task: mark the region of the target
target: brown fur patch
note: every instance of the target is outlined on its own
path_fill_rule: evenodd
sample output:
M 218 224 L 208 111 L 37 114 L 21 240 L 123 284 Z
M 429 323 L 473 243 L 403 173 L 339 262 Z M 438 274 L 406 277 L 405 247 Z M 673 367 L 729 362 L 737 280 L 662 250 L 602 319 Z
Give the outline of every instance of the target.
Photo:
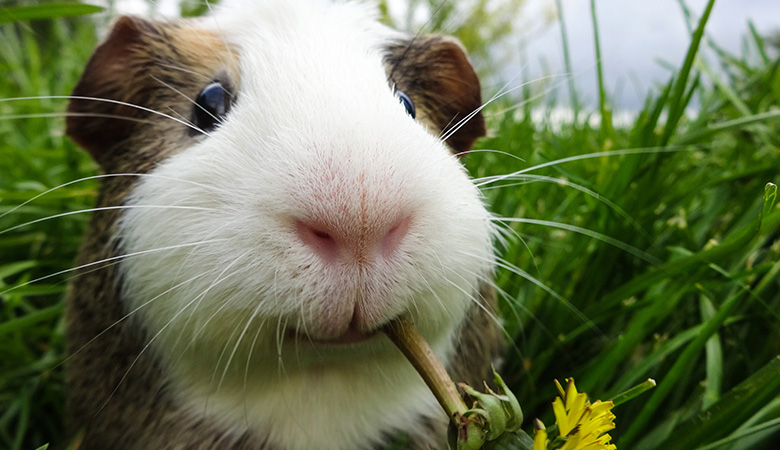
M 147 110 L 153 110 L 186 122 L 189 118 L 193 100 L 201 89 L 221 72 L 226 72 L 238 83 L 238 56 L 215 34 L 193 28 L 183 22 L 159 23 L 126 16 L 118 20 L 109 36 L 95 51 L 73 92 L 73 96 L 112 100 L 107 102 L 97 100 L 73 99 L 69 105 L 66 132 L 74 141 L 87 150 L 106 171 L 115 165 L 114 160 L 124 152 L 139 145 L 126 145 L 143 134 L 175 137 L 178 133 L 171 128 L 180 128 L 182 133 L 188 126 Z M 125 106 L 115 102 L 122 102 L 140 107 Z
M 456 154 L 470 150 L 477 138 L 485 135 L 485 124 L 481 111 L 461 124 L 466 117 L 479 109 L 482 105 L 479 80 L 461 47 L 453 40 L 439 36 L 417 36 L 407 40 L 399 41 L 387 47 L 385 62 L 390 83 L 408 95 L 417 106 L 419 120 L 441 131 L 441 135 L 445 137 L 454 129 L 458 127 L 445 141 Z

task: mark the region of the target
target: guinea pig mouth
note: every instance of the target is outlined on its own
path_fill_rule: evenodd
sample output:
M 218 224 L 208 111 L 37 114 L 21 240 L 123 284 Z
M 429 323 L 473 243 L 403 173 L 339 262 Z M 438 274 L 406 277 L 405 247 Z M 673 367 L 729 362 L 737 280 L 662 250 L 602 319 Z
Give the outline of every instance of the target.
M 339 337 L 325 339 L 312 336 L 304 331 L 296 329 L 288 329 L 287 336 L 293 339 L 297 343 L 310 343 L 316 345 L 354 345 L 362 343 L 374 337 L 379 333 L 379 329 L 375 329 L 367 332 L 360 331 L 352 322 L 349 326 Z

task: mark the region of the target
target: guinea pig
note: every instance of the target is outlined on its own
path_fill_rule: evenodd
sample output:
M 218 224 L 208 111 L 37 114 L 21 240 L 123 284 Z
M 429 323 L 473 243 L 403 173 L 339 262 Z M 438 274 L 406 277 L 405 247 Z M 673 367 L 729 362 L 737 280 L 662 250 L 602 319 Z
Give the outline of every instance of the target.
M 407 448 L 446 448 L 446 417 L 423 381 L 380 329 L 394 318 L 405 317 L 417 327 L 456 380 L 480 385 L 503 348 L 492 281 L 495 228 L 480 194 L 458 160 L 485 131 L 479 81 L 461 45 L 452 38 L 433 35 L 407 35 L 378 23 L 372 6 L 354 2 L 264 0 L 223 6 L 206 18 L 162 21 L 122 16 L 91 57 L 69 103 L 66 134 L 91 154 L 105 174 L 78 263 L 84 268 L 69 286 L 67 309 L 67 407 L 70 431 L 82 434 L 81 449 L 370 449 L 404 441 Z

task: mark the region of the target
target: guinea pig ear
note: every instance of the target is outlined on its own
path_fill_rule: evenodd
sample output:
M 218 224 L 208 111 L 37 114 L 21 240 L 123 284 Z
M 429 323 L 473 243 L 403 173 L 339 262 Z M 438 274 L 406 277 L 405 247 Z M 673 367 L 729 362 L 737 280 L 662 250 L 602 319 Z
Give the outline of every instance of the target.
M 154 27 L 150 22 L 137 18 L 125 16 L 118 19 L 109 35 L 95 50 L 74 90 L 67 110 L 66 131 L 67 135 L 80 146 L 89 152 L 99 164 L 132 134 L 138 120 L 145 115 L 142 110 L 121 104 L 116 102 L 135 104 L 134 98 L 139 90 L 137 75 L 139 71 L 139 50 L 144 40 L 144 36 L 154 32 Z
M 441 135 L 456 154 L 470 150 L 477 139 L 485 135 L 486 131 L 484 119 L 480 111 L 482 105 L 481 92 L 479 80 L 460 43 L 452 38 L 440 36 L 416 36 L 405 40 L 397 41 L 388 46 L 385 61 L 389 81 L 410 97 L 417 107 L 417 119 L 441 131 Z

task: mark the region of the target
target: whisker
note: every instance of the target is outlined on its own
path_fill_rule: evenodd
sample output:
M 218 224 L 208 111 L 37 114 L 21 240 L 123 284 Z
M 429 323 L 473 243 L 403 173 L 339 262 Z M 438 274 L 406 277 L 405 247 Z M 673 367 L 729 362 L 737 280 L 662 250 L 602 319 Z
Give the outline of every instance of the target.
M 226 238 L 220 238 L 218 239 L 208 240 L 191 243 L 180 244 L 135 252 L 107 258 L 97 261 L 85 264 L 72 268 L 56 272 L 27 282 L 17 286 L 12 287 L 0 292 L 0 296 L 17 289 L 38 282 L 64 274 L 100 264 L 123 259 L 140 255 L 152 253 L 169 250 L 219 242 L 229 240 Z
M 522 87 L 522 85 L 515 88 L 504 90 L 506 89 L 506 85 L 495 94 L 488 101 L 484 102 L 481 106 L 467 114 L 466 116 L 462 118 L 451 128 L 447 129 L 449 123 L 443 128 L 439 138 L 440 140 L 445 142 L 455 133 L 470 120 L 478 114 L 492 102 L 510 93 L 514 90 Z
M 438 252 L 433 251 L 432 254 L 438 262 L 441 269 L 440 273 L 444 278 L 444 279 L 448 281 L 446 273 L 453 270 L 445 266 L 445 265 L 438 255 Z M 432 292 L 439 303 L 442 307 L 443 310 L 446 310 L 446 307 L 441 299 L 433 292 L 433 288 L 429 284 L 427 279 L 423 278 L 423 280 Z M 448 312 L 451 315 L 452 314 Z
M 535 81 L 535 79 L 516 87 L 512 89 L 509 88 L 517 78 L 517 74 L 501 86 L 491 98 L 474 111 L 472 111 L 463 118 L 462 118 L 454 125 L 455 130 L 447 129 L 455 118 L 453 117 L 442 130 L 438 137 L 443 141 L 445 141 L 469 120 L 485 108 L 489 104 L 502 97 L 509 94 L 514 90 L 522 87 Z
M 218 123 L 222 123 L 224 121 L 222 119 L 214 115 L 209 111 L 187 95 L 180 90 L 158 78 L 153 75 L 149 76 L 159 83 L 176 93 L 183 97 L 193 105 L 206 113 Z M 193 124 L 191 125 L 196 128 L 202 132 L 202 133 L 207 134 L 197 126 Z M 177 115 L 181 116 L 178 112 L 174 111 Z M 192 121 L 187 120 L 188 124 Z
M 507 88 L 511 84 L 512 80 L 504 84 L 489 100 L 482 104 L 482 105 L 459 120 L 453 128 L 447 129 L 449 123 L 443 127 L 440 133 L 438 133 L 437 138 L 444 143 L 448 139 L 463 126 L 487 106 L 498 99 L 514 91 L 523 87 L 527 84 L 538 80 L 533 80 L 510 89 Z M 462 154 L 466 154 L 470 151 L 460 153 Z
M 244 273 L 250 270 L 248 266 L 237 270 L 226 276 L 222 277 L 225 273 L 239 259 L 237 259 L 222 271 L 215 281 L 206 289 L 202 293 L 198 295 L 199 299 L 198 303 L 195 308 L 196 311 L 199 308 L 201 303 L 208 293 L 214 286 L 235 275 Z M 204 322 L 192 337 L 188 346 L 194 344 L 195 340 L 199 337 L 202 332 L 215 317 L 225 308 L 231 304 L 228 302 L 223 302 L 221 306 Z M 185 327 L 194 314 L 194 310 L 185 324 Z
M 654 147 L 631 149 L 612 150 L 568 157 L 540 164 L 524 169 L 504 175 L 487 177 L 474 180 L 477 187 L 509 178 L 543 168 L 574 161 L 584 160 L 598 158 L 606 156 L 613 156 L 643 154 L 670 153 L 683 151 L 687 151 L 688 147 L 667 146 L 669 147 Z
M 225 47 L 226 48 L 232 48 L 225 37 L 226 35 L 217 20 L 217 15 L 215 14 L 211 4 L 208 0 L 204 0 L 205 3 L 213 20 L 214 25 L 216 26 L 219 32 L 217 34 Z M 229 63 L 223 52 L 219 52 L 215 50 L 211 51 L 221 62 L 223 66 L 228 67 Z M 207 48 L 211 48 L 211 46 L 206 46 Z
M 223 348 L 215 365 L 209 385 L 210 389 L 212 387 L 217 375 L 219 370 L 219 366 L 229 347 L 230 342 L 236 334 L 240 328 L 233 327 L 233 330 L 230 335 L 225 341 Z M 203 407 L 204 415 L 208 410 L 208 406 L 210 395 L 209 396 L 204 403 L 204 409 Z M 217 396 L 221 387 L 221 382 L 214 393 Z M 223 374 L 224 379 L 224 375 L 227 371 L 228 366 L 226 364 Z
M 465 295 L 479 308 L 486 314 L 503 330 L 503 325 L 500 319 L 484 305 L 479 301 L 474 298 L 474 294 L 467 291 L 460 286 L 456 283 L 445 276 L 444 279 L 446 282 L 455 288 L 460 291 Z M 464 277 L 453 270 L 449 270 L 463 280 L 467 281 Z
M 158 63 L 159 66 L 165 68 L 176 70 L 185 73 L 197 76 L 206 82 L 210 82 L 213 80 L 212 77 L 206 75 L 190 69 L 183 67 L 177 66 L 170 64 Z
M 233 359 L 244 336 L 248 330 L 252 321 L 256 318 L 263 303 L 259 302 L 255 308 L 247 321 L 247 322 L 240 334 L 232 351 L 225 365 L 225 367 L 221 377 L 217 389 L 217 393 L 220 390 L 226 375 L 228 369 Z
M 521 305 L 509 301 L 510 297 L 508 293 L 499 287 L 494 280 L 490 277 L 476 273 L 472 271 L 470 273 L 475 276 L 481 281 L 497 291 L 498 294 L 507 299 L 507 302 L 512 306 L 512 310 L 517 318 L 519 323 L 522 323 L 515 307 L 523 310 L 530 317 L 540 323 L 528 309 Z M 514 352 L 522 359 L 523 355 L 522 352 L 515 342 L 513 337 L 505 327 L 499 316 L 495 313 L 490 312 L 481 302 L 473 297 L 470 297 L 475 304 L 487 314 L 491 321 L 495 323 L 510 343 L 511 341 Z M 549 336 L 553 336 L 544 324 L 540 326 L 546 331 Z M 484 297 L 478 291 L 478 295 L 485 301 Z M 451 280 L 444 278 L 448 283 L 453 284 Z
M 181 282 L 174 286 L 159 294 L 135 308 L 113 323 L 88 341 L 56 366 L 57 367 L 64 364 L 79 353 L 96 340 L 125 320 L 134 314 L 166 294 L 178 288 L 210 273 L 216 271 L 214 268 L 213 270 L 204 272 L 191 278 Z
M 304 333 L 309 341 L 312 345 L 312 347 L 317 354 L 321 356 L 321 353 L 319 347 L 315 345 L 310 333 L 308 329 L 308 325 L 304 319 L 305 317 L 305 312 L 304 308 L 308 302 L 301 302 L 297 297 L 297 292 L 294 301 L 296 303 L 300 303 L 301 307 L 301 314 L 298 323 L 302 325 L 302 327 L 300 326 L 296 327 L 296 330 L 303 328 Z M 299 343 L 296 339 L 295 346 L 296 357 L 300 362 L 299 351 Z M 310 307 L 309 310 L 312 311 L 311 303 L 308 303 Z
M 170 112 L 172 114 L 184 121 L 190 123 L 194 126 L 196 127 L 197 126 L 191 123 L 193 122 L 192 121 L 188 119 L 180 113 L 170 106 L 167 106 L 167 108 Z
M 564 77 L 558 83 L 554 84 L 537 94 L 527 98 L 523 101 L 509 107 L 491 113 L 490 117 L 502 116 L 509 112 L 513 111 L 539 99 L 544 98 L 548 94 L 556 90 L 577 77 L 590 72 L 597 64 L 598 59 L 592 63 L 585 66 L 579 70 L 571 72 L 563 72 L 556 75 L 557 76 Z M 541 80 L 545 78 L 541 78 L 536 80 Z
M 278 375 L 281 379 L 282 375 L 286 373 L 284 367 L 284 363 L 282 355 L 282 350 L 284 334 L 283 331 L 287 329 L 287 320 L 288 319 L 284 318 L 284 325 L 281 324 L 284 317 L 280 316 L 277 322 L 276 338 L 277 344 L 277 355 Z
M 468 114 L 463 118 L 458 121 L 454 127 L 446 131 L 441 138 L 442 142 L 448 139 L 461 128 L 470 120 L 479 113 L 486 107 L 497 100 L 517 90 L 521 89 L 531 83 L 542 81 L 546 79 L 559 77 L 561 75 L 549 75 L 547 76 L 538 78 L 521 84 L 512 88 L 506 89 L 506 86 L 504 87 L 495 94 L 491 98 L 478 108 Z
M 1 115 L 0 120 L 14 120 L 38 118 L 49 118 L 72 117 L 89 117 L 100 118 L 119 119 L 126 120 L 138 123 L 150 124 L 154 124 L 155 122 L 147 119 L 135 118 L 114 114 L 99 113 L 61 112 L 53 112 L 49 113 L 39 113 L 19 114 Z
M 244 378 L 243 389 L 245 393 L 248 386 L 248 377 L 250 365 L 250 361 L 255 349 L 256 344 L 264 325 L 266 321 L 265 318 L 258 327 L 247 355 L 247 359 L 245 368 L 244 373 Z M 246 402 L 247 396 L 245 395 L 244 409 L 245 419 L 247 424 L 249 423 L 248 416 L 248 408 Z
M 225 273 L 233 264 L 232 262 L 227 268 L 223 269 L 206 289 L 202 291 L 189 302 L 183 309 L 189 308 L 191 304 L 197 301 L 197 303 L 192 310 L 185 323 L 183 324 L 182 329 L 186 329 L 189 323 L 198 309 L 202 301 L 208 293 L 214 286 L 223 282 L 227 279 L 235 275 L 244 273 L 248 268 L 243 268 L 223 277 Z M 224 302 L 196 332 L 191 338 L 189 343 L 184 347 L 173 364 L 175 366 L 178 364 L 206 326 L 228 303 Z M 178 346 L 183 334 L 179 333 L 171 348 L 174 349 Z M 169 322 L 166 326 L 170 325 L 179 314 L 177 313 Z M 216 271 L 218 267 L 213 270 Z
M 492 312 L 480 301 L 470 294 L 469 297 L 475 305 L 483 311 L 493 323 L 495 323 L 508 342 L 511 342 L 511 346 L 515 354 L 522 360 L 524 359 L 523 354 L 516 342 L 514 338 L 505 327 L 497 313 Z M 499 287 L 493 279 L 488 276 L 470 272 L 480 280 L 497 291 L 497 293 L 507 299 L 508 303 L 513 306 L 512 310 L 518 319 L 518 323 L 522 323 L 519 319 L 519 315 L 514 307 L 522 309 L 534 320 L 539 322 L 531 312 L 521 305 L 509 301 L 511 298 L 508 293 Z M 449 284 L 465 293 L 460 287 L 447 277 L 444 277 L 445 281 Z M 541 324 L 541 327 L 548 335 L 553 336 L 544 324 Z M 476 293 L 484 300 L 480 292 Z
M 496 117 L 504 115 L 509 112 L 514 111 L 526 105 L 534 102 L 537 100 L 547 97 L 547 95 L 564 85 L 570 78 L 573 75 L 569 73 L 562 73 L 539 78 L 531 81 L 544 81 L 545 79 L 559 77 L 565 77 L 557 83 L 553 84 L 534 95 L 528 97 L 514 105 L 497 111 L 493 111 L 488 117 Z M 531 83 L 529 82 L 525 84 Z
M 398 57 L 397 61 L 388 74 L 387 79 L 392 81 L 394 78 L 393 76 L 400 65 L 406 58 L 409 52 L 417 41 L 423 34 L 422 34 L 428 26 L 432 23 L 436 13 L 442 8 L 446 1 L 446 0 L 439 4 L 434 12 L 431 16 L 421 28 L 416 32 L 414 36 L 410 41 L 403 53 Z
M 490 153 L 497 154 L 509 157 L 517 161 L 522 162 L 526 162 L 525 159 L 511 153 L 503 151 L 492 149 L 473 149 L 465 151 L 460 153 L 463 155 L 474 153 Z
M 207 185 L 189 180 L 153 174 L 137 173 L 117 173 L 115 174 L 102 174 L 80 178 L 57 186 L 40 193 L 18 205 L 5 212 L 0 214 L 0 218 L 12 213 L 20 208 L 25 206 L 41 197 L 58 190 L 74 184 L 86 181 L 106 178 L 121 177 L 143 177 L 156 178 L 182 182 L 191 184 L 196 186 L 203 187 L 216 192 L 227 192 L 217 187 Z
M 161 116 L 174 121 L 205 135 L 209 136 L 209 133 L 205 132 L 194 126 L 184 121 L 164 113 L 145 107 L 117 100 L 83 96 L 40 96 L 20 97 L 0 99 L 0 103 L 4 102 L 51 99 L 65 99 L 80 100 L 104 102 L 133 108 Z
M 427 279 L 420 274 L 420 277 L 430 293 L 434 296 L 443 311 L 446 312 L 452 319 L 452 313 L 446 306 L 440 296 L 436 293 L 435 289 L 431 286 Z M 415 297 L 411 296 L 412 303 L 416 303 L 414 298 Z M 445 276 L 445 281 L 450 281 Z M 437 258 L 438 260 L 438 255 Z
M 196 247 L 192 247 L 185 258 L 183 259 L 176 272 L 175 275 L 170 278 L 172 280 L 176 280 L 180 278 L 182 272 L 185 268 L 189 267 L 191 259 L 194 255 L 197 249 Z M 221 225 L 210 230 L 206 236 L 203 236 L 204 239 L 208 239 L 218 234 L 231 225 L 230 223 L 225 223 Z
M 159 336 L 172 324 L 173 324 L 177 317 L 183 313 L 197 300 L 199 296 L 197 296 L 190 301 L 182 308 L 156 333 L 152 337 L 144 346 L 139 353 L 134 359 L 117 384 L 117 385 L 95 414 L 96 417 L 105 407 L 113 397 L 114 395 L 119 389 L 131 371 L 146 351 Z
M 210 211 L 214 210 L 211 208 L 198 207 L 167 205 L 122 205 L 120 206 L 115 206 L 99 207 L 61 213 L 37 219 L 8 228 L 4 230 L 0 230 L 0 235 L 7 233 L 20 228 L 57 218 L 89 212 L 129 209 L 178 209 L 187 210 Z
M 546 226 L 571 231 L 597 239 L 614 246 L 631 254 L 655 266 L 661 265 L 663 261 L 635 247 L 601 233 L 573 225 L 563 223 L 559 222 L 525 218 L 501 218 L 499 219 L 494 219 L 508 222 L 525 223 Z
M 509 308 L 512 312 L 519 327 L 520 337 L 524 336 L 524 328 L 522 319 L 519 310 L 533 321 L 540 332 L 549 337 L 551 342 L 556 346 L 560 345 L 557 341 L 555 335 L 544 322 L 537 318 L 535 314 L 519 302 L 513 301 L 515 299 L 508 292 L 498 286 L 496 282 L 490 277 L 483 275 L 475 274 L 480 280 L 495 289 L 499 297 L 504 299 Z M 523 361 L 525 357 L 517 341 L 519 336 L 512 336 L 502 323 L 500 326 L 502 333 L 511 344 L 511 348 L 518 360 Z M 527 373 L 528 369 L 523 366 L 523 370 Z
M 515 230 L 508 225 L 499 218 L 494 218 L 494 221 L 504 226 L 502 227 L 498 227 L 498 230 L 503 230 L 507 234 L 507 238 L 509 238 L 509 233 L 513 237 L 520 241 L 521 243 L 528 252 L 534 265 L 536 272 L 539 273 L 540 269 L 538 265 L 534 254 L 530 246 L 524 238 Z M 507 243 L 504 243 L 503 247 L 506 248 L 508 247 Z
M 286 371 L 282 354 L 282 348 L 284 335 L 283 331 L 287 329 L 287 318 L 280 316 L 278 317 L 275 334 L 277 359 L 277 375 L 278 379 L 281 379 L 283 375 L 286 375 Z M 276 288 L 274 291 L 274 302 L 278 305 L 279 300 Z M 277 278 L 279 269 L 275 269 L 274 282 L 275 287 L 277 284 Z M 282 325 L 282 320 L 284 320 L 284 325 Z M 290 413 L 291 410 L 287 409 Z
M 545 291 L 559 301 L 570 310 L 590 328 L 598 332 L 603 335 L 600 329 L 583 313 L 564 297 L 527 272 L 505 260 L 497 260 L 492 262 L 497 266 L 503 268 L 529 281 Z M 488 261 L 486 258 L 471 254 L 459 249 L 459 253 L 475 258 Z
M 226 276 L 223 275 L 235 264 L 249 252 L 247 252 L 237 258 L 221 271 L 208 287 L 198 294 L 193 300 L 198 302 L 189 315 L 182 328 L 186 329 L 199 307 L 203 300 L 213 287 L 223 282 L 227 279 L 235 275 L 243 273 L 249 269 L 248 266 L 235 271 Z M 187 351 L 195 342 L 205 328 L 214 317 L 228 305 L 228 302 L 223 302 L 221 306 L 209 317 L 193 335 L 190 340 L 176 360 L 174 364 L 178 363 Z M 181 340 L 183 334 L 180 334 L 172 346 L 172 348 L 176 348 Z
M 303 314 L 298 317 L 295 326 L 295 330 L 300 330 L 302 326 L 305 330 L 304 332 L 308 340 L 313 343 L 313 340 L 310 335 L 305 324 Z M 296 361 L 300 366 L 301 361 L 300 352 L 300 339 L 296 338 L 293 343 L 294 345 L 294 353 Z M 317 350 L 318 356 L 321 353 Z
M 493 189 L 498 189 L 536 182 L 545 182 L 573 188 L 603 203 L 614 211 L 624 219 L 645 238 L 650 240 L 649 234 L 643 229 L 641 225 L 637 222 L 621 207 L 602 195 L 580 184 L 569 181 L 565 179 L 548 176 L 525 174 L 520 174 L 515 177 L 505 178 L 507 180 L 512 180 L 516 179 L 525 180 L 519 183 L 502 184 L 497 186 L 491 186 L 482 190 Z

